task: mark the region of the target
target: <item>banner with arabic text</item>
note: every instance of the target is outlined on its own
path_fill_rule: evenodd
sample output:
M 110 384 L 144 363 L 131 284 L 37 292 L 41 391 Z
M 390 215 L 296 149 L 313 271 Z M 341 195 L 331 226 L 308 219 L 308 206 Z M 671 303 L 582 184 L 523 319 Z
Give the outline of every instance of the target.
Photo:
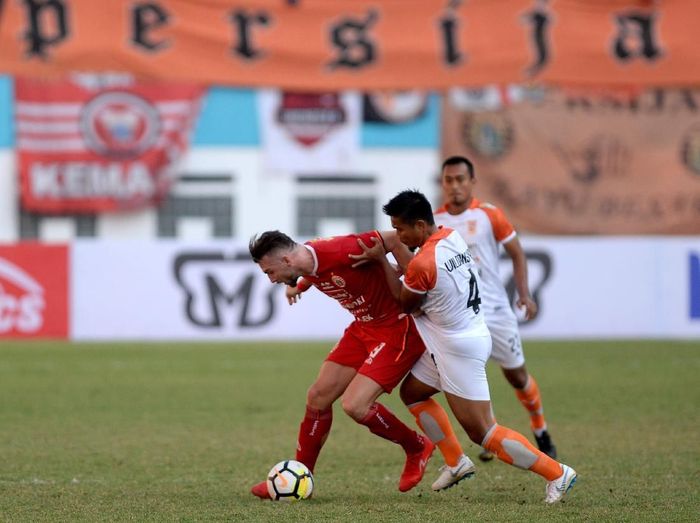
M 518 228 L 534 233 L 557 234 L 700 234 L 700 89 L 648 90 L 622 97 L 586 94 L 557 90 L 529 89 L 512 86 L 506 89 L 490 88 L 475 93 L 455 91 L 445 98 L 442 127 L 442 151 L 444 156 L 463 155 L 473 160 L 476 167 L 476 195 L 483 201 L 489 201 L 503 208 Z

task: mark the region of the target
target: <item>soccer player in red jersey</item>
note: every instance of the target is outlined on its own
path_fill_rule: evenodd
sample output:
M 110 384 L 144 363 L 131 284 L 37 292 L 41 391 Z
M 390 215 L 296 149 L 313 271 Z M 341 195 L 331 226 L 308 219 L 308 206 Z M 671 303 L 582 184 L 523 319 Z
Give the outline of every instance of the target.
M 386 251 L 392 252 L 400 264 L 412 256 L 391 231 L 391 240 L 385 242 L 383 234 L 376 231 L 317 240 L 299 244 L 280 231 L 268 231 L 251 240 L 249 247 L 252 258 L 273 283 L 287 284 L 286 297 L 292 305 L 310 285 L 337 301 L 353 315 L 354 319 L 323 363 L 316 380 L 308 390 L 306 412 L 299 429 L 296 459 L 313 471 L 319 454 L 332 426 L 332 404 L 342 395 L 342 408 L 352 418 L 378 436 L 400 445 L 406 453 L 406 462 L 399 483 L 399 491 L 406 492 L 419 483 L 434 449 L 432 442 L 407 426 L 377 400 L 383 392 L 389 393 L 398 384 L 424 352 L 425 347 L 417 331 L 412 317 L 402 314 L 379 264 L 371 263 L 355 268 L 356 261 L 348 256 L 362 254 L 358 240 L 371 245 L 376 240 L 382 242 Z M 269 498 L 265 481 L 253 486 L 251 492 L 261 498 Z

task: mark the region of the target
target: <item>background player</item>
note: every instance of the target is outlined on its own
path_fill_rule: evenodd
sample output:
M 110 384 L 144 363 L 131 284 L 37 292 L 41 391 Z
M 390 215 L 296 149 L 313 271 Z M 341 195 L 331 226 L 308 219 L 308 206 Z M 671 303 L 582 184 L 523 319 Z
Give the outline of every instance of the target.
M 402 284 L 378 245 L 370 249 L 363 248 L 364 255 L 380 262 L 390 287 L 399 300 L 404 312 L 423 311 L 416 319 L 416 324 L 428 349 L 402 384 L 401 395 L 406 404 L 415 404 L 428 399 L 440 390 L 444 392 L 451 409 L 471 440 L 481 445 L 506 463 L 535 472 L 547 480 L 545 503 L 558 502 L 576 481 L 576 472 L 569 466 L 561 464 L 537 449 L 519 433 L 496 423 L 492 418 L 490 396 L 485 367 L 491 348 L 491 339 L 482 313 L 478 275 L 467 245 L 456 231 L 435 225 L 431 207 L 424 195 L 415 191 L 404 191 L 383 206 L 401 242 L 411 248 L 421 249 L 409 263 Z
M 253 259 L 273 283 L 287 284 L 286 295 L 291 305 L 311 283 L 352 313 L 355 319 L 346 329 L 342 337 L 324 360 L 316 380 L 308 390 L 306 412 L 299 429 L 296 458 L 313 471 L 319 454 L 331 429 L 333 403 L 342 395 L 342 407 L 348 415 L 377 435 L 400 445 L 406 453 L 406 463 L 399 482 L 399 490 L 403 492 L 411 489 L 420 482 L 434 447 L 433 443 L 404 424 L 388 409 L 375 400 L 384 392 L 390 392 L 404 377 L 423 352 L 425 347 L 410 316 L 403 315 L 387 286 L 387 282 L 379 265 L 369 263 L 356 269 L 350 266 L 355 262 L 347 255 L 361 253 L 358 240 L 370 243 L 373 237 L 394 254 L 398 261 L 411 254 L 390 232 L 391 239 L 385 245 L 381 234 L 376 231 L 313 241 L 301 245 L 279 231 L 268 231 L 250 241 L 249 249 Z M 252 486 L 251 492 L 261 498 L 269 498 L 265 481 Z
M 513 226 L 501 210 L 489 203 L 481 203 L 472 193 L 476 182 L 473 164 L 466 157 L 454 156 L 443 161 L 441 172 L 441 185 L 444 204 L 434 214 L 436 224 L 450 227 L 459 233 L 468 245 L 478 268 L 481 283 L 480 290 L 485 319 L 492 337 L 492 347 L 491 358 L 499 364 L 505 377 L 514 389 L 517 397 L 530 416 L 530 423 L 538 448 L 552 458 L 556 458 L 556 449 L 547 430 L 539 388 L 535 379 L 527 370 L 518 328 L 518 321 L 511 307 L 508 296 L 499 276 L 499 245 L 503 245 L 505 251 L 511 259 L 513 267 L 513 275 L 518 296 L 516 306 L 522 309 L 528 321 L 537 315 L 537 305 L 530 296 L 527 274 L 527 260 Z M 493 459 L 493 454 L 485 450 L 479 456 L 484 462 Z

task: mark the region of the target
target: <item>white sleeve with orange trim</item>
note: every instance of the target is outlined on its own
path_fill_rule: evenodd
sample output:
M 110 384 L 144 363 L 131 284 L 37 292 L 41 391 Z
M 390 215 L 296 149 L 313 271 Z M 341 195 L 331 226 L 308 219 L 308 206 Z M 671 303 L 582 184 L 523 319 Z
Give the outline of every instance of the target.
M 508 242 L 516 236 L 516 232 L 513 226 L 502 210 L 489 203 L 482 203 L 480 207 L 488 217 L 491 223 L 494 236 L 497 242 L 502 244 Z

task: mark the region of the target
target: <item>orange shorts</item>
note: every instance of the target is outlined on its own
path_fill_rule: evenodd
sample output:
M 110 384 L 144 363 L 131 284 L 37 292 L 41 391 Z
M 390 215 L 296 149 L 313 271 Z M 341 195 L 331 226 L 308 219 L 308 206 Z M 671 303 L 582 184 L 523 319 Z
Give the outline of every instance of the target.
M 395 322 L 378 326 L 355 321 L 347 327 L 342 337 L 328 355 L 326 360 L 356 369 L 358 373 L 367 376 L 376 382 L 388 393 L 396 387 L 424 352 L 425 347 L 411 316 L 405 316 Z

